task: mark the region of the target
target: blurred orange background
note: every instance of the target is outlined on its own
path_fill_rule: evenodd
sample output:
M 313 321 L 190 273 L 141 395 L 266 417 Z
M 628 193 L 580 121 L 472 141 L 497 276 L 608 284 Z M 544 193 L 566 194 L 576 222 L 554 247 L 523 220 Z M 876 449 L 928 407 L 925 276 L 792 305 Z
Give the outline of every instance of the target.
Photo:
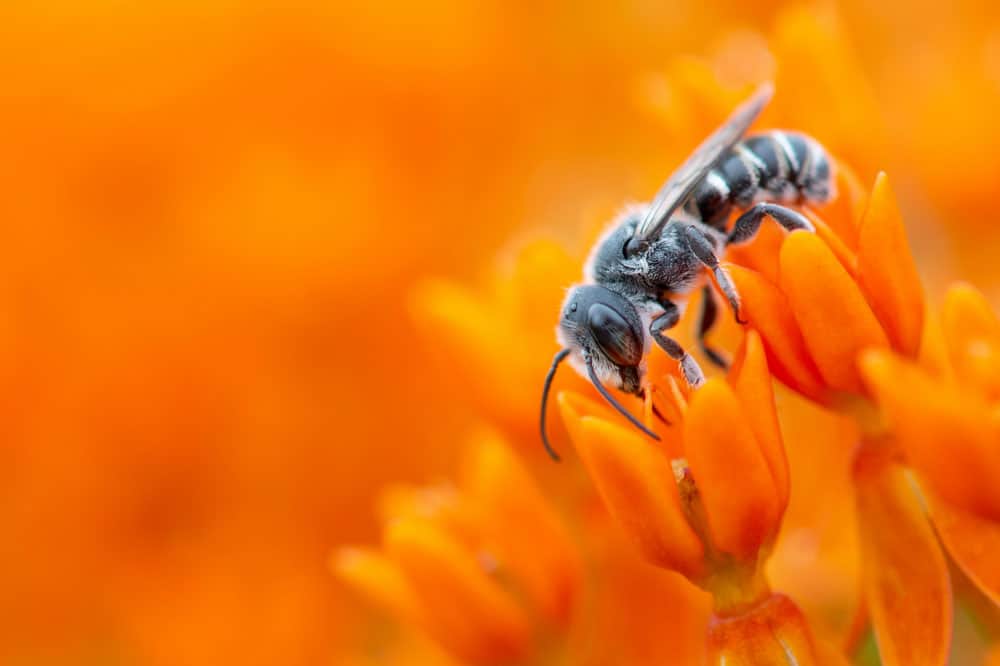
M 423 276 L 445 276 L 474 284 L 521 238 L 540 233 L 579 245 L 585 228 L 626 201 L 650 196 L 666 173 L 698 140 L 663 119 L 673 103 L 669 64 L 690 53 L 732 87 L 772 73 L 779 81 L 773 120 L 812 132 L 855 168 L 866 184 L 884 167 L 894 178 L 928 290 L 933 295 L 958 276 L 975 281 L 996 303 L 1000 297 L 994 193 L 1000 175 L 1000 12 L 972 3 L 892 2 L 873 7 L 859 0 L 803 7 L 776 2 L 480 3 L 440 0 L 417 3 L 123 2 L 12 2 L 0 9 L 0 207 L 6 227 L 0 260 L 0 664 L 332 664 L 342 647 L 356 642 L 362 605 L 332 580 L 325 562 L 334 545 L 376 539 L 371 500 L 381 483 L 445 475 L 476 415 L 465 406 L 462 381 L 434 363 L 408 316 L 408 291 Z M 825 27 L 837 60 L 786 77 L 780 58 L 819 53 L 794 40 L 803 15 Z

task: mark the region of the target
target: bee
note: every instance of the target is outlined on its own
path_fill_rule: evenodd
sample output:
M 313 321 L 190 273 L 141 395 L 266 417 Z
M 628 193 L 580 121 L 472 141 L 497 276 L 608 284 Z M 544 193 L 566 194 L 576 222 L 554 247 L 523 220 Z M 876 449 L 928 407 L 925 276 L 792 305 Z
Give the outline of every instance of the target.
M 687 297 L 699 287 L 703 292 L 697 331 L 698 345 L 711 362 L 725 368 L 725 358 L 704 341 L 717 318 L 718 308 L 705 272 L 710 271 L 739 324 L 745 324 L 740 315 L 740 298 L 728 273 L 719 261 L 728 245 L 751 241 L 767 216 L 787 230 L 814 230 L 807 217 L 783 204 L 824 203 L 834 196 L 832 161 L 824 148 L 812 138 L 797 132 L 774 130 L 744 138 L 744 134 L 772 97 L 774 87 L 765 83 L 730 115 L 667 180 L 651 203 L 627 208 L 594 247 L 584 269 L 585 283 L 570 288 L 563 303 L 556 334 L 562 348 L 555 356 L 545 378 L 540 409 L 540 427 L 543 444 L 553 460 L 559 460 L 546 435 L 546 410 L 551 384 L 560 363 L 569 357 L 571 365 L 591 382 L 608 403 L 650 438 L 660 439 L 615 399 L 605 385 L 643 398 L 647 390 L 645 358 L 654 342 L 678 363 L 686 383 L 695 388 L 705 380 L 699 363 L 675 340 L 665 333 L 679 322 Z M 741 212 L 729 230 L 726 225 L 733 210 Z

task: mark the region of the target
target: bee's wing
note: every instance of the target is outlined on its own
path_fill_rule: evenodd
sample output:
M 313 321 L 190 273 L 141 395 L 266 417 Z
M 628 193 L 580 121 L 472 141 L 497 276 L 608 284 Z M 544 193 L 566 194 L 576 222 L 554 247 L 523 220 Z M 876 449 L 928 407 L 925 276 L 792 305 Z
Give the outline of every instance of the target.
M 741 138 L 769 101 L 773 93 L 773 87 L 769 82 L 760 86 L 752 97 L 739 106 L 715 132 L 702 142 L 692 155 L 674 172 L 658 192 L 633 236 L 633 240 L 644 242 L 657 237 L 672 214 L 690 195 L 696 186 L 716 164 Z

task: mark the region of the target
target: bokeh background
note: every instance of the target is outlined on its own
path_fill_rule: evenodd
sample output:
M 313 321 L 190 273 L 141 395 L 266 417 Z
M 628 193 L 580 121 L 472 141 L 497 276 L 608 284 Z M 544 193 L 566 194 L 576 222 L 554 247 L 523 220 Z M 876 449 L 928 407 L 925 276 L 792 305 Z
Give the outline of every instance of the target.
M 5 3 L 0 8 L 0 417 L 0 664 L 332 664 L 363 636 L 364 606 L 331 578 L 325 563 L 333 546 L 377 539 L 371 499 L 385 481 L 434 479 L 451 469 L 462 437 L 478 418 L 467 406 L 464 378 L 439 362 L 410 319 L 410 289 L 428 275 L 477 284 L 525 238 L 546 234 L 579 249 L 584 229 L 630 199 L 649 197 L 665 174 L 697 142 L 682 119 L 719 111 L 684 107 L 691 62 L 733 90 L 761 78 L 777 78 L 778 92 L 769 121 L 812 131 L 869 182 L 878 168 L 890 171 L 931 297 L 958 275 L 974 281 L 996 304 L 1000 298 L 995 190 L 1000 180 L 1000 11 L 987 2 L 861 2 L 809 5 L 774 2 L 633 1 L 620 3 L 463 1 L 353 2 L 55 0 Z

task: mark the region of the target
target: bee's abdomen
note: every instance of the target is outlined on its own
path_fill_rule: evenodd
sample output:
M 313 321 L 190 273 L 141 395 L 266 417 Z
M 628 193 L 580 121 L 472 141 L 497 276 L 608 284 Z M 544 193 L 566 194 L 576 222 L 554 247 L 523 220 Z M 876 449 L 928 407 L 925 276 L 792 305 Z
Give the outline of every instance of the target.
M 709 224 L 719 226 L 724 224 L 732 207 L 745 208 L 760 200 L 793 203 L 815 202 L 822 203 L 829 199 L 833 191 L 832 174 L 830 159 L 825 149 L 811 137 L 798 133 L 772 130 L 743 140 L 711 171 L 695 190 L 691 202 L 701 220 Z

